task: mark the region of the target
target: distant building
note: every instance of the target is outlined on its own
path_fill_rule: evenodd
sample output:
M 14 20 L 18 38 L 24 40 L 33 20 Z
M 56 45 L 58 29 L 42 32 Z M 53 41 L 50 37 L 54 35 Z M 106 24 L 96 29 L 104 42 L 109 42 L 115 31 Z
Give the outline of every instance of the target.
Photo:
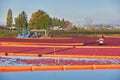
M 64 28 L 64 30 L 69 30 L 73 28 L 73 25 L 72 24 L 68 24 L 67 27 Z
M 115 29 L 120 29 L 120 25 L 116 26 L 115 25 Z
M 13 27 L 9 27 L 9 30 L 16 30 L 16 27 L 12 26 Z
M 60 30 L 61 26 L 55 26 L 54 25 L 53 30 Z

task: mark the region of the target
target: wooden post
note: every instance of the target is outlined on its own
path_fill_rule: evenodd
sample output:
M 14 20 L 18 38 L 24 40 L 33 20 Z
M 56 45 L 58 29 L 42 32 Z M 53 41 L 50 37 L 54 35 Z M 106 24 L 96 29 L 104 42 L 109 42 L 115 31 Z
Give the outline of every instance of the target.
M 54 54 L 54 59 L 55 57 L 55 53 L 56 55 L 55 51 L 55 47 L 53 48 Z M 56 58 L 55 61 L 56 63 Z

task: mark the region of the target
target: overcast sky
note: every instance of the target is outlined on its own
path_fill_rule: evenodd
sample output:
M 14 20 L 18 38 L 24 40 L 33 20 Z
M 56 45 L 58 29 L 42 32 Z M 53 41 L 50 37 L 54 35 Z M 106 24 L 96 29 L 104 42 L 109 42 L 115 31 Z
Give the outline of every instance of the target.
M 14 18 L 18 16 L 18 14 L 24 10 L 27 14 L 28 18 L 28 21 L 31 16 L 32 12 L 34 12 L 40 9 L 45 11 L 46 12 L 51 16 L 49 17 L 57 17 L 61 19 L 63 18 L 70 21 L 74 24 L 76 25 L 87 24 L 89 22 L 93 24 L 120 24 L 120 0 L 0 0 L 0 24 L 6 24 L 6 18 L 7 12 L 9 8 L 12 9 L 13 17 Z

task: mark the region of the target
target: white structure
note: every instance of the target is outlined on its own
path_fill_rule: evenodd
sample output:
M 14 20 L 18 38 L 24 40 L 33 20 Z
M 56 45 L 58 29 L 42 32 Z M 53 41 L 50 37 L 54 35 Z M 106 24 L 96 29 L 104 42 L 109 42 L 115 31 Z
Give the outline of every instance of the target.
M 47 31 L 45 30 L 29 30 L 32 32 L 43 32 L 44 33 L 44 37 L 47 37 Z

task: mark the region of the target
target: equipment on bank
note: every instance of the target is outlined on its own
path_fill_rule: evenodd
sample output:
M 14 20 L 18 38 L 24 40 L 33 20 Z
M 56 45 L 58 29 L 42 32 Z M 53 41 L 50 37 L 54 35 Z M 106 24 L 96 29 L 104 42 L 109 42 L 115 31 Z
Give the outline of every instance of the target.
M 52 37 L 50 34 L 49 32 L 48 34 L 46 30 L 35 30 L 25 29 L 21 29 L 21 33 L 19 34 L 18 34 L 17 38 L 41 38 Z

